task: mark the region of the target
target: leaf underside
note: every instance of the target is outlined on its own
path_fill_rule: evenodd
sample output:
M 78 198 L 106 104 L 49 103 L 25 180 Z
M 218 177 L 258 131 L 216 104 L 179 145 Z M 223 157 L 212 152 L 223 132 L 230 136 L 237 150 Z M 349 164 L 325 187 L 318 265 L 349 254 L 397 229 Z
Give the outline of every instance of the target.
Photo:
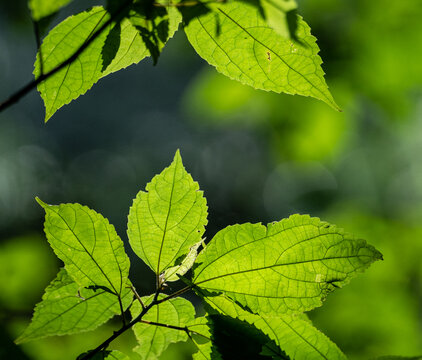
M 205 298 L 206 303 L 221 314 L 245 321 L 253 326 L 262 332 L 275 342 L 275 348 L 279 348 L 291 359 L 309 359 L 346 360 L 345 356 L 335 344 L 311 324 L 304 314 L 286 314 L 275 317 L 270 315 L 263 316 L 252 314 L 242 308 L 224 295 Z M 267 352 L 272 353 L 266 344 L 263 349 Z
M 28 5 L 30 9 L 33 20 L 38 21 L 48 17 L 56 13 L 63 7 L 70 3 L 73 0 L 29 0 Z
M 75 282 L 84 287 L 93 286 L 101 286 L 120 296 L 123 291 L 128 278 L 130 264 L 129 259 L 125 252 L 123 243 L 113 227 L 106 218 L 87 207 L 75 204 L 48 205 L 37 199 L 46 212 L 44 228 L 47 238 L 56 255 L 64 262 L 67 273 Z
M 358 272 L 367 268 L 373 261 L 381 259 L 382 255 L 374 248 L 361 239 L 357 239 L 332 225 L 306 215 L 294 215 L 289 218 L 270 224 L 266 227 L 260 224 L 247 224 L 230 226 L 219 232 L 199 255 L 197 259 L 198 265 L 194 272 L 193 282 L 200 288 L 212 293 L 224 293 L 254 313 L 267 314 L 283 314 L 307 311 L 319 306 L 328 293 L 345 284 Z
M 176 260 L 187 255 L 191 246 L 200 242 L 207 223 L 207 205 L 199 186 L 185 170 L 179 152 L 177 151 L 172 164 L 160 174 L 154 177 L 146 187 L 146 192 L 142 191 L 135 198 L 128 217 L 128 235 L 130 244 L 135 253 L 158 275 L 170 267 L 176 265 Z
M 55 335 L 67 335 L 92 330 L 96 328 L 104 323 L 115 315 L 120 313 L 120 308 L 117 296 L 102 289 L 95 290 L 82 288 L 72 280 L 70 276 L 66 273 L 65 269 L 61 269 L 57 276 L 46 289 L 41 302 L 37 304 L 34 311 L 34 315 L 30 324 L 16 341 L 17 344 Z M 132 292 L 127 288 L 122 295 L 123 308 L 126 309 L 129 305 L 132 299 Z
M 45 122 L 59 109 L 85 93 L 99 80 L 107 75 L 137 63 L 146 57 L 152 55 L 156 56 L 161 51 L 168 39 L 173 36 L 181 21 L 181 15 L 173 8 L 159 8 L 163 11 L 159 18 L 152 20 L 146 19 L 145 14 L 134 11 L 131 12 L 132 16 L 125 17 L 117 22 L 113 22 L 97 37 L 88 46 L 74 61 L 38 85 L 38 89 L 44 102 L 46 110 Z M 100 5 L 87 11 L 71 16 L 53 28 L 45 38 L 37 55 L 34 72 L 35 78 L 41 76 L 41 69 L 45 74 L 57 67 L 70 57 L 98 30 L 109 20 L 110 14 Z M 166 24 L 165 35 L 158 34 L 164 23 Z M 159 21 L 161 27 L 157 27 L 154 21 Z M 157 38 L 156 44 L 150 40 Z M 139 21 L 130 21 L 135 18 Z
M 186 331 L 184 331 L 142 323 L 138 323 L 133 326 L 133 331 L 140 344 L 133 349 L 143 358 L 147 360 L 158 359 L 164 350 L 172 343 L 189 340 Z M 182 327 L 193 321 L 195 314 L 195 310 L 191 302 L 183 298 L 179 298 L 171 299 L 155 306 L 143 317 L 143 320 L 170 325 Z M 135 302 L 131 309 L 132 318 L 135 318 L 141 312 L 142 308 L 138 302 Z M 144 304 L 148 304 L 154 296 L 142 297 Z
M 268 24 L 257 1 L 232 1 L 225 4 L 211 4 L 207 7 L 201 4 L 185 10 L 184 17 L 186 23 L 185 29 L 188 39 L 199 55 L 223 74 L 242 83 L 262 90 L 310 96 L 323 101 L 335 109 L 339 110 L 329 91 L 324 79 L 324 73 L 321 67 L 322 60 L 318 55 L 319 49 L 309 27 L 300 16 L 296 18 L 297 27 L 294 39 L 283 36 Z M 282 22 L 283 18 L 278 19 Z

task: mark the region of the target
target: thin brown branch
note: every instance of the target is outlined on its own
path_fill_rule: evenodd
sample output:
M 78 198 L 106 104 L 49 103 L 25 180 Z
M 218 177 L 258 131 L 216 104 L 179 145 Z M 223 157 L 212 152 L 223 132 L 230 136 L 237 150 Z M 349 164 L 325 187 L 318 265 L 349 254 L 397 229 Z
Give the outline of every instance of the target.
M 92 359 L 95 355 L 101 351 L 106 349 L 110 343 L 122 334 L 139 322 L 142 318 L 153 306 L 157 305 L 157 299 L 159 295 L 159 291 L 158 289 L 156 293 L 155 293 L 153 301 L 147 306 L 143 308 L 141 312 L 137 317 L 127 324 L 123 326 L 123 327 L 116 331 L 108 338 L 94 349 L 90 351 L 83 356 L 78 359 L 80 360 L 85 360 Z
M 84 51 L 112 22 L 118 18 L 121 14 L 134 0 L 128 0 L 123 3 L 110 17 L 98 30 L 93 33 L 91 37 L 90 37 L 66 60 L 48 72 L 47 73 L 43 73 L 37 78 L 27 84 L 13 94 L 7 99 L 0 103 L 0 113 L 12 105 L 17 102 L 33 89 L 37 87 L 40 83 L 46 80 L 52 76 L 65 67 L 73 63 Z
M 136 288 L 131 284 L 130 283 L 130 287 L 136 298 L 139 302 L 143 310 L 144 308 L 145 310 L 145 306 L 141 298 L 137 292 Z
M 192 286 L 188 286 L 184 288 L 175 292 L 176 293 L 171 294 L 164 298 L 160 300 L 156 300 L 158 301 L 155 303 L 159 304 L 166 301 L 171 299 L 172 298 L 176 297 L 188 291 L 192 288 Z
M 168 328 L 171 329 L 178 330 L 186 332 L 189 338 L 191 338 L 190 334 L 195 334 L 203 337 L 209 340 L 211 340 L 211 339 L 204 335 L 198 332 L 189 329 L 188 326 L 183 327 L 172 325 L 161 323 L 144 320 L 140 320 L 139 322 L 146 324 L 162 327 Z

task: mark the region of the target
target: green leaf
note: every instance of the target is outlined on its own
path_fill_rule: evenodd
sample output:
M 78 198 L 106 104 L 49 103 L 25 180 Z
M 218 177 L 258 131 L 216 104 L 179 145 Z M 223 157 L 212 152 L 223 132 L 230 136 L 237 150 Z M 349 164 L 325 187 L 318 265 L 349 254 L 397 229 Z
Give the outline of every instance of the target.
M 209 359 L 213 360 L 215 358 L 235 360 L 252 359 L 263 360 L 272 358 L 261 356 L 262 350 L 269 342 L 276 346 L 272 340 L 266 335 L 255 327 L 247 322 L 231 317 L 218 314 L 211 314 L 206 316 L 207 322 L 212 343 L 207 343 L 198 347 L 201 355 L 200 359 Z
M 173 6 L 168 6 L 169 2 L 166 0 L 158 0 L 153 7 L 149 2 L 141 1 L 136 1 L 133 6 L 129 14 L 129 19 L 139 32 L 146 47 L 154 60 L 154 64 L 156 64 L 161 51 L 166 43 L 174 34 L 177 31 L 182 19 L 180 12 Z
M 141 359 L 158 359 L 162 352 L 172 343 L 181 341 L 185 341 L 189 338 L 185 331 L 139 322 L 133 326 L 134 333 L 140 344 L 133 350 L 141 355 Z M 184 327 L 189 323 L 193 321 L 195 317 L 195 310 L 191 302 L 181 297 L 166 301 L 151 308 L 142 320 L 147 321 L 180 327 Z M 132 317 L 134 318 L 139 315 L 142 310 L 141 306 L 138 302 L 134 302 L 131 308 Z M 142 297 L 144 304 L 148 304 L 152 300 L 153 296 Z M 163 298 L 164 296 L 158 297 Z
M 122 294 L 128 277 L 130 262 L 125 252 L 123 243 L 117 234 L 113 226 L 103 216 L 88 208 L 79 204 L 47 205 L 37 198 L 38 203 L 43 207 L 46 213 L 44 228 L 48 240 L 56 255 L 64 262 L 66 270 L 73 280 L 83 287 L 94 286 L 105 287 L 118 296 Z
M 38 21 L 54 14 L 73 0 L 29 0 L 28 4 L 31 11 L 32 16 L 33 20 Z
M 162 279 L 163 282 L 172 282 L 180 280 L 178 275 L 183 276 L 191 269 L 198 255 L 198 249 L 203 243 L 203 239 L 201 241 L 191 247 L 188 253 L 181 263 L 181 264 L 167 269 L 164 273 Z
M 213 348 L 212 337 L 210 319 L 207 317 L 199 317 L 194 319 L 187 327 L 191 332 L 191 338 L 194 343 L 198 349 L 197 353 L 193 354 L 193 360 L 222 360 L 221 356 L 216 350 L 214 346 Z
M 124 18 L 121 23 L 115 25 L 108 35 L 103 52 L 104 61 L 102 77 L 127 67 L 132 64 L 136 64 L 146 57 L 152 56 L 155 62 L 159 54 L 168 40 L 173 37 L 174 33 L 177 31 L 182 18 L 179 12 L 173 7 L 162 7 L 152 9 L 152 13 L 147 12 L 139 3 L 135 3 L 130 10 L 128 14 L 128 18 Z
M 346 358 L 339 348 L 327 337 L 313 326 L 307 318 L 302 314 L 285 314 L 274 317 L 270 315 L 264 316 L 252 314 L 242 308 L 224 295 L 212 297 L 206 297 L 205 300 L 211 307 L 219 312 L 219 313 L 245 321 L 251 324 L 268 336 L 280 349 L 292 359 L 336 359 L 345 360 Z M 269 348 L 264 348 L 264 353 L 270 353 L 274 351 Z
M 373 360 L 418 360 L 422 359 L 422 355 L 420 356 L 400 356 L 384 356 L 378 357 L 375 359 Z
M 158 275 L 170 267 L 175 265 L 180 257 L 184 257 L 189 251 L 190 247 L 200 242 L 207 222 L 207 207 L 203 192 L 199 190 L 199 186 L 184 169 L 179 151 L 177 151 L 172 164 L 160 174 L 154 177 L 146 187 L 146 192 L 140 191 L 134 201 L 129 213 L 128 222 L 128 235 L 130 244 L 135 253 Z
M 294 41 L 281 35 L 267 23 L 258 5 L 253 1 L 232 1 L 225 4 L 198 5 L 184 11 L 185 29 L 188 39 L 199 55 L 223 74 L 233 79 L 256 88 L 279 93 L 297 94 L 305 96 L 310 96 L 323 101 L 335 109 L 339 110 L 329 91 L 324 79 L 324 73 L 321 67 L 322 60 L 318 55 L 319 49 L 316 43 L 316 39 L 311 35 L 309 26 L 303 21 L 301 17 L 297 17 L 297 27 Z
M 119 24 L 115 24 L 108 34 L 102 51 L 102 56 L 103 58 L 101 78 L 139 62 L 146 57 L 150 55 L 138 31 L 126 17 Z
M 115 315 L 120 313 L 120 308 L 117 296 L 102 289 L 95 290 L 82 288 L 70 278 L 65 269 L 61 269 L 57 276 L 46 289 L 41 302 L 36 305 L 33 317 L 31 322 L 24 332 L 16 341 L 17 344 L 53 335 L 64 335 L 77 333 L 92 330 L 96 328 L 104 323 Z M 126 309 L 131 302 L 133 296 L 130 289 L 125 289 L 122 295 L 123 308 Z
M 297 4 L 295 0 L 261 0 L 260 4 L 263 10 L 265 19 L 269 26 L 279 34 L 288 39 L 296 39 L 296 34 L 298 18 L 296 14 Z
M 367 268 L 373 261 L 382 259 L 382 255 L 373 247 L 361 239 L 357 239 L 332 225 L 306 215 L 293 215 L 287 219 L 269 224 L 265 227 L 261 224 L 247 224 L 230 226 L 218 233 L 197 258 L 198 267 L 194 271 L 193 283 L 202 289 L 215 293 L 224 293 L 254 313 L 267 314 L 281 314 L 306 311 L 321 305 L 325 296 L 336 288 L 344 285 L 357 273 Z
M 142 13 L 137 11 L 134 4 L 133 10 L 127 9 L 129 19 L 125 17 L 104 29 L 73 62 L 39 84 L 38 88 L 46 108 L 45 122 L 59 109 L 86 92 L 102 77 L 136 63 L 151 55 L 156 58 L 169 38 L 173 36 L 181 21 L 181 14 L 173 7 L 162 7 L 152 13 L 148 19 Z M 110 14 L 102 7 L 93 7 L 91 10 L 69 17 L 51 30 L 44 40 L 36 58 L 34 74 L 36 78 L 40 76 L 42 68 L 44 74 L 54 69 L 76 53 L 81 46 L 110 19 Z
M 74 62 L 68 65 L 38 85 L 38 89 L 44 101 L 46 109 L 45 122 L 60 108 L 81 95 L 91 88 L 94 83 L 100 79 L 102 72 L 102 51 L 108 31 L 103 31 L 78 57 Z M 109 15 L 103 7 L 93 7 L 91 10 L 77 14 L 66 19 L 49 32 L 42 44 L 35 63 L 34 75 L 37 79 L 41 74 L 41 62 L 44 73 L 47 73 L 61 64 L 75 53 L 86 41 L 98 29 L 109 19 Z

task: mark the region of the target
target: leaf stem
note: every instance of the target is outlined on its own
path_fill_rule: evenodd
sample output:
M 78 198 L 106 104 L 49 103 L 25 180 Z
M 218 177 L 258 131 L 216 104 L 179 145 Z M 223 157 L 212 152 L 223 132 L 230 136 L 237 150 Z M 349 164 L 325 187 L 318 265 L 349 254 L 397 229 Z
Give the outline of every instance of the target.
M 178 330 L 183 331 L 187 333 L 188 337 L 190 337 L 190 333 L 198 335 L 203 337 L 209 340 L 212 340 L 202 334 L 188 328 L 188 326 L 183 327 L 177 326 L 161 323 L 154 322 L 145 320 L 140 320 L 139 322 L 151 325 L 168 328 Z
M 171 299 L 172 298 L 176 297 L 190 290 L 193 287 L 190 285 L 182 289 L 175 292 L 176 293 L 171 294 L 164 298 L 156 301 L 156 304 L 159 304 L 166 301 Z
M 145 310 L 145 306 L 140 296 L 137 292 L 136 288 L 131 284 L 130 287 L 136 298 L 139 302 L 143 310 L 144 308 Z
M 72 64 L 97 37 L 101 35 L 101 34 L 113 21 L 117 19 L 120 15 L 128 6 L 132 4 L 133 0 L 127 0 L 120 6 L 100 28 L 92 34 L 92 36 L 85 41 L 72 55 L 60 64 L 51 70 L 45 73 L 41 73 L 39 77 L 33 80 L 14 93 L 7 99 L 0 103 L 0 112 L 1 112 L 20 100 L 23 97 L 42 82 L 46 80 L 68 65 Z
M 96 354 L 102 350 L 107 348 L 112 341 L 114 340 L 137 323 L 141 321 L 142 317 L 154 306 L 158 304 L 157 299 L 161 290 L 157 290 L 151 303 L 142 309 L 141 313 L 137 317 L 127 324 L 120 329 L 114 332 L 111 336 L 98 346 L 94 349 L 90 351 L 79 359 L 77 360 L 87 360 L 93 358 Z

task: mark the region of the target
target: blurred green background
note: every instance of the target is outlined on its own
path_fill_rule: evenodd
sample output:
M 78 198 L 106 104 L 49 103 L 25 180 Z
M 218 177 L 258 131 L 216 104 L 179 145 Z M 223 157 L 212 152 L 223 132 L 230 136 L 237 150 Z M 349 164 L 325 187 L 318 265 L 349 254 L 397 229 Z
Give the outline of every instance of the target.
M 135 195 L 157 173 L 170 163 L 176 149 L 180 148 L 186 166 L 205 192 L 210 212 L 206 236 L 209 240 L 220 228 L 233 223 L 274 221 L 295 213 L 308 213 L 334 223 L 367 240 L 382 252 L 385 260 L 377 263 L 346 287 L 330 295 L 324 305 L 310 314 L 316 326 L 330 336 L 351 359 L 368 359 L 380 355 L 422 355 L 422 52 L 421 1 L 299 0 L 299 11 L 310 25 L 319 43 L 329 86 L 344 112 L 338 113 L 314 99 L 267 93 L 249 88 L 221 76 L 195 54 L 181 31 L 168 43 L 155 67 L 148 60 L 105 78 L 84 96 L 62 109 L 45 125 L 43 121 L 44 111 L 41 99 L 35 91 L 0 116 L 0 359 L 72 359 L 80 353 L 95 346 L 113 331 L 113 323 L 93 332 L 75 336 L 51 338 L 17 347 L 12 343 L 29 321 L 34 306 L 60 266 L 43 236 L 43 210 L 33 201 L 36 195 L 48 203 L 79 202 L 95 209 L 108 217 L 128 246 L 125 230 L 128 210 Z M 31 79 L 36 47 L 26 2 L 0 0 L 0 99 L 5 97 Z M 153 291 L 153 277 L 126 246 L 132 260 L 131 277 L 142 295 Z M 189 359 L 194 349 L 189 344 L 171 345 L 162 359 Z M 99 2 L 77 0 L 56 19 L 55 24 L 71 13 Z M 129 353 L 135 339 L 128 333 L 113 346 Z

